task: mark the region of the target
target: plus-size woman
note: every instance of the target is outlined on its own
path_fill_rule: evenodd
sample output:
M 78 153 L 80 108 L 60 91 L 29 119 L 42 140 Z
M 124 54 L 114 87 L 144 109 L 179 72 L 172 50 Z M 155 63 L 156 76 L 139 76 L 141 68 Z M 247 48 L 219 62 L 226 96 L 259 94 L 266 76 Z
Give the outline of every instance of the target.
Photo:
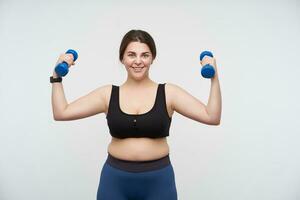
M 174 171 L 170 159 L 167 138 L 172 119 L 173 112 L 175 111 L 193 120 L 210 125 L 219 125 L 221 117 L 221 95 L 215 59 L 207 56 L 201 61 L 202 65 L 209 63 L 213 66 L 216 72 L 211 81 L 211 89 L 208 104 L 206 105 L 177 85 L 170 83 L 157 83 L 149 77 L 149 71 L 156 56 L 156 48 L 153 38 L 144 30 L 131 30 L 123 36 L 119 51 L 119 59 L 127 71 L 127 80 L 120 86 L 109 84 L 101 86 L 71 103 L 67 103 L 61 82 L 55 82 L 52 86 L 52 103 L 54 119 L 62 121 L 80 119 L 104 112 L 112 139 L 108 147 L 108 154 L 102 169 L 97 194 L 97 200 L 177 200 L 177 194 Z M 72 54 L 61 54 L 57 62 L 66 61 L 70 66 L 74 65 Z M 54 71 L 53 78 L 58 76 Z

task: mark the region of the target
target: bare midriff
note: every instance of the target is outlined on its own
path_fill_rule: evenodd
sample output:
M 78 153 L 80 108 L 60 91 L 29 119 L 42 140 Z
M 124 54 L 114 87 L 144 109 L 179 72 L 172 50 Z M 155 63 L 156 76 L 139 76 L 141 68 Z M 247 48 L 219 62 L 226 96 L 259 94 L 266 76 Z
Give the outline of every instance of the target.
M 113 156 L 122 160 L 139 161 L 153 160 L 161 158 L 169 154 L 169 146 L 167 142 L 167 137 L 157 138 L 145 138 L 147 137 L 139 138 L 127 138 L 121 139 L 112 137 L 110 144 L 108 146 L 108 152 Z M 122 110 L 124 109 L 127 113 L 135 113 L 139 114 L 148 112 L 151 104 L 153 108 L 153 102 L 155 98 L 156 93 L 152 92 L 153 95 L 152 98 L 149 98 L 149 90 L 145 91 L 144 89 L 139 92 L 132 93 L 133 89 L 129 89 L 125 90 L 126 95 L 124 97 L 131 97 L 135 96 L 148 97 L 137 102 L 147 102 L 142 106 L 135 106 L 136 108 L 130 107 L 119 102 L 121 104 Z M 106 110 L 105 114 L 107 115 L 108 108 L 112 87 L 106 92 Z M 170 105 L 170 100 L 167 96 L 167 89 L 166 91 L 166 100 L 167 108 L 169 116 L 172 116 L 173 112 Z M 151 90 L 157 91 L 158 84 L 154 84 L 153 88 Z M 133 100 L 125 98 L 125 102 L 133 102 Z M 124 98 L 123 97 L 119 92 L 120 95 L 119 100 Z M 133 111 L 135 112 L 127 112 L 129 110 Z
M 110 145 L 109 143 L 108 150 L 109 154 L 110 154 L 115 157 L 123 160 L 138 161 L 153 160 L 161 158 L 169 154 L 169 145 L 168 145 L 166 137 L 160 138 L 127 138 L 121 139 L 113 137 L 112 138 Z

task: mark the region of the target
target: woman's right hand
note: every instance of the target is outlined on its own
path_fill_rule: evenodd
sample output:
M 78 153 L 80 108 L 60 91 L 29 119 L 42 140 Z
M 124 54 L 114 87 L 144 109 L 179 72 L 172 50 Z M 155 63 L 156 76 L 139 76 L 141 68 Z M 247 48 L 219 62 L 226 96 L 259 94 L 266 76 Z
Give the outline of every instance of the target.
M 68 53 L 63 53 L 62 55 L 61 53 L 55 65 L 55 67 L 59 64 L 65 61 L 67 63 L 68 63 L 69 68 L 73 65 L 75 65 L 74 58 L 72 54 Z M 56 77 L 57 77 L 57 75 L 54 69 L 53 76 Z
M 68 53 L 63 53 L 62 55 L 61 53 L 55 65 L 56 66 L 60 63 L 62 63 L 64 61 L 68 63 L 69 67 L 72 67 L 70 66 L 75 65 L 74 58 L 72 54 Z

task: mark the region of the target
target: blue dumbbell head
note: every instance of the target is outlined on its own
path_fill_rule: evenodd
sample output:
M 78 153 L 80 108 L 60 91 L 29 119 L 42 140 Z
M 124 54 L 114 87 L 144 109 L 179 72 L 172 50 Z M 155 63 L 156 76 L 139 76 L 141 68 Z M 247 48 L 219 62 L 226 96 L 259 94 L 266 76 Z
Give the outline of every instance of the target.
M 215 72 L 214 67 L 209 64 L 207 64 L 203 66 L 201 70 L 201 75 L 205 78 L 212 78 L 214 76 Z M 203 61 L 201 60 L 205 57 L 203 56 L 208 56 L 213 57 L 213 54 L 209 51 L 203 51 L 200 55 L 200 61 Z
M 68 69 L 68 64 L 65 62 L 63 62 L 59 64 L 55 67 L 55 72 L 61 77 L 66 75 L 67 74 L 69 70 Z
M 65 53 L 69 53 L 73 55 L 74 59 L 74 61 L 76 61 L 78 57 L 78 55 L 76 51 L 72 49 L 70 49 Z
M 212 78 L 214 76 L 215 72 L 214 67 L 209 64 L 207 64 L 203 66 L 201 70 L 201 75 L 205 78 Z
M 208 56 L 213 57 L 213 54 L 209 51 L 203 51 L 200 55 L 200 61 L 203 61 L 201 60 L 205 57 L 203 56 Z
M 59 64 L 55 67 L 55 71 L 60 77 L 61 75 L 61 77 L 66 75 L 69 71 L 68 67 L 69 69 L 68 63 L 64 62 L 63 62 Z M 70 49 L 65 53 L 69 53 L 73 55 L 74 59 L 75 62 L 78 57 L 78 55 L 76 51 L 72 49 Z

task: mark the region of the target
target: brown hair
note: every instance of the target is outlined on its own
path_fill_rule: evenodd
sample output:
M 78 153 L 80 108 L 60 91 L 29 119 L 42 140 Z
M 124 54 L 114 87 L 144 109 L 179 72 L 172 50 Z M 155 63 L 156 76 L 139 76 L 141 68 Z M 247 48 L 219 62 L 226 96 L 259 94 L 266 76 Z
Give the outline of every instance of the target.
M 153 39 L 150 34 L 145 31 L 141 30 L 131 30 L 125 34 L 121 42 L 120 48 L 119 51 L 119 59 L 122 63 L 123 56 L 126 48 L 130 42 L 139 42 L 147 44 L 152 54 L 153 60 L 155 59 L 156 55 L 156 48 L 155 43 Z

